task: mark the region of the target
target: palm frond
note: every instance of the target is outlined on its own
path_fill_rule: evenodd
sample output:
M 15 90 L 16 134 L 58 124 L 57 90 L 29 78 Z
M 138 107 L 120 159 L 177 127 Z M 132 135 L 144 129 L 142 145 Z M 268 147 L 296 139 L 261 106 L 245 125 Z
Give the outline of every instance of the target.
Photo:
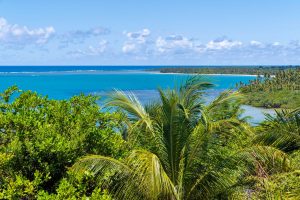
M 272 174 L 281 172 L 285 172 L 289 170 L 290 168 L 290 162 L 287 155 L 284 152 L 272 147 L 268 146 L 265 146 L 255 145 L 251 147 L 243 150 L 240 155 L 241 161 L 243 161 L 247 163 L 248 173 L 255 176 L 262 177 L 266 177 Z
M 300 112 L 298 108 L 294 110 L 277 110 L 275 116 L 267 115 L 267 119 L 261 125 L 258 129 L 259 135 L 255 138 L 254 142 L 260 144 L 265 145 L 269 145 L 280 149 L 286 152 L 294 151 L 300 149 Z
M 236 105 L 240 105 L 241 100 L 244 98 L 242 94 L 238 92 L 234 92 L 230 90 L 228 90 L 223 92 L 220 95 L 212 101 L 207 107 L 206 105 L 206 110 L 209 111 L 215 111 L 221 107 L 219 106 L 223 106 L 231 103 Z
M 81 159 L 72 167 L 72 171 L 79 173 L 87 170 L 93 173 L 98 179 L 100 184 L 105 185 L 113 196 L 119 199 L 157 199 L 161 198 L 168 199 L 178 199 L 175 187 L 165 172 L 157 156 L 149 152 L 140 150 L 135 150 L 122 162 L 111 158 L 100 156 L 88 156 Z
M 144 183 L 150 191 L 151 196 L 155 197 L 154 199 L 164 198 L 165 199 L 178 199 L 177 194 L 175 187 L 163 168 L 159 159 L 156 155 L 150 152 L 143 150 L 134 150 L 131 154 L 125 161 L 129 167 L 136 172 L 134 176 L 139 176 L 145 181 Z
M 82 173 L 86 171 L 92 172 L 98 180 L 99 184 L 106 188 L 109 188 L 111 194 L 118 199 L 122 199 L 126 198 L 131 199 L 137 199 L 142 198 L 147 196 L 146 192 L 145 192 L 143 187 L 139 187 L 136 181 L 136 177 L 133 176 L 133 170 L 128 166 L 119 161 L 112 158 L 96 155 L 93 155 L 84 157 L 74 164 L 71 169 L 73 171 L 76 173 Z
M 157 135 L 156 132 L 157 126 L 155 122 L 151 118 L 151 117 L 147 111 L 143 106 L 135 95 L 131 93 L 127 94 L 121 91 L 116 90 L 116 91 L 112 93 L 109 97 L 108 103 L 105 105 L 108 106 L 118 108 L 123 110 L 127 116 L 129 120 L 126 124 L 127 134 L 130 141 L 132 144 L 138 143 L 142 136 L 143 137 L 148 140 L 154 142 L 153 145 L 161 146 L 162 141 L 161 140 L 161 135 Z
M 152 131 L 152 122 L 148 114 L 136 96 L 132 93 L 127 94 L 127 96 L 124 92 L 117 90 L 114 91 L 109 97 L 108 103 L 105 105 L 110 106 L 112 106 L 120 108 L 125 111 L 127 112 L 129 118 L 134 121 L 139 121 L 139 123 L 144 124 L 145 124 L 148 129 Z

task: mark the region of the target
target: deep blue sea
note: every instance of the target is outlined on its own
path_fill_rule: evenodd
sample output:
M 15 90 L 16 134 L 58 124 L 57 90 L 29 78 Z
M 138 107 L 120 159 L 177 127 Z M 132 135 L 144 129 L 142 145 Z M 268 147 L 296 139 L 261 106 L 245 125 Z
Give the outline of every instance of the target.
M 41 94 L 53 99 L 67 99 L 74 95 L 82 93 L 87 94 L 93 94 L 103 96 L 103 100 L 106 95 L 114 89 L 119 89 L 124 91 L 133 93 L 144 103 L 157 99 L 158 95 L 156 89 L 159 87 L 164 88 L 172 88 L 185 80 L 192 75 L 182 74 L 163 74 L 147 70 L 161 68 L 161 66 L 0 66 L 0 90 L 2 91 L 13 85 L 17 85 L 20 89 L 36 91 Z M 237 82 L 242 82 L 246 83 L 250 80 L 255 78 L 254 76 L 234 75 L 209 75 L 201 77 L 206 81 L 209 81 L 215 84 L 215 88 L 208 90 L 206 98 L 208 101 L 216 97 L 222 91 L 234 87 Z M 245 115 L 253 116 L 251 122 L 256 123 L 261 121 L 264 117 L 264 112 L 273 112 L 271 111 L 245 106 Z

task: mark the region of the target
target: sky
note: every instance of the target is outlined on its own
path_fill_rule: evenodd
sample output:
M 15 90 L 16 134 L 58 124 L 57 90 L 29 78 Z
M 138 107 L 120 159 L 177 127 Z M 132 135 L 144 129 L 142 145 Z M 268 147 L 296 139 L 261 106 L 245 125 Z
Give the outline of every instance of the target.
M 49 1 L 27 0 L 0 0 L 0 65 L 295 65 L 300 64 L 300 0 L 295 0 L 138 0 L 53 0 Z

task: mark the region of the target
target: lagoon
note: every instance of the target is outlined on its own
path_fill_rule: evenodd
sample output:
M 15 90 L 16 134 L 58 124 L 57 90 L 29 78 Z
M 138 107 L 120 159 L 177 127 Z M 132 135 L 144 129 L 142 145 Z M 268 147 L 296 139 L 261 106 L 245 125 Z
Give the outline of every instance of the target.
M 72 67 L 56 70 L 50 67 L 38 67 L 28 68 L 24 67 L 10 68 L 0 69 L 0 90 L 2 91 L 12 85 L 16 85 L 22 90 L 30 90 L 35 91 L 52 99 L 67 99 L 73 96 L 81 93 L 99 95 L 105 99 L 105 96 L 114 89 L 117 89 L 133 93 L 139 98 L 142 103 L 146 103 L 157 99 L 158 95 L 156 90 L 159 86 L 164 89 L 173 88 L 177 86 L 191 75 L 183 74 L 164 74 L 153 72 L 145 71 L 145 67 L 137 68 L 115 68 L 117 67 L 109 68 L 88 68 L 84 67 L 78 68 L 72 68 Z M 221 92 L 227 89 L 234 88 L 237 82 L 242 82 L 246 83 L 255 78 L 254 76 L 236 75 L 201 75 L 204 81 L 208 81 L 215 84 L 214 88 L 207 90 L 206 100 L 209 101 L 215 97 Z M 252 116 L 251 123 L 257 123 L 263 120 L 265 112 L 271 113 L 274 111 L 244 106 L 245 111 L 244 115 Z

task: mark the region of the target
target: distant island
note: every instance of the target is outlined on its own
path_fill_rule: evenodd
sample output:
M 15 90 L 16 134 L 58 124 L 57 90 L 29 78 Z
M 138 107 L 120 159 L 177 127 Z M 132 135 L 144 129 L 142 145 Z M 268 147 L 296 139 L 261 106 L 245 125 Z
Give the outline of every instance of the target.
M 162 73 L 178 73 L 199 74 L 233 74 L 254 75 L 262 75 L 266 73 L 273 75 L 278 72 L 283 70 L 292 69 L 300 69 L 300 66 L 251 66 L 247 67 L 233 66 L 213 66 L 209 67 L 165 67 L 159 68 L 159 72 Z M 157 69 L 153 69 L 153 71 L 157 71 Z
M 272 108 L 286 108 L 290 109 L 298 107 L 300 103 L 300 66 L 271 66 L 267 67 L 220 67 L 188 68 L 161 68 L 159 71 L 162 73 L 177 73 L 200 74 L 228 74 L 251 75 L 257 75 L 256 79 L 246 83 L 241 82 L 236 84 L 237 89 L 246 96 L 245 104 L 250 105 L 257 107 Z

